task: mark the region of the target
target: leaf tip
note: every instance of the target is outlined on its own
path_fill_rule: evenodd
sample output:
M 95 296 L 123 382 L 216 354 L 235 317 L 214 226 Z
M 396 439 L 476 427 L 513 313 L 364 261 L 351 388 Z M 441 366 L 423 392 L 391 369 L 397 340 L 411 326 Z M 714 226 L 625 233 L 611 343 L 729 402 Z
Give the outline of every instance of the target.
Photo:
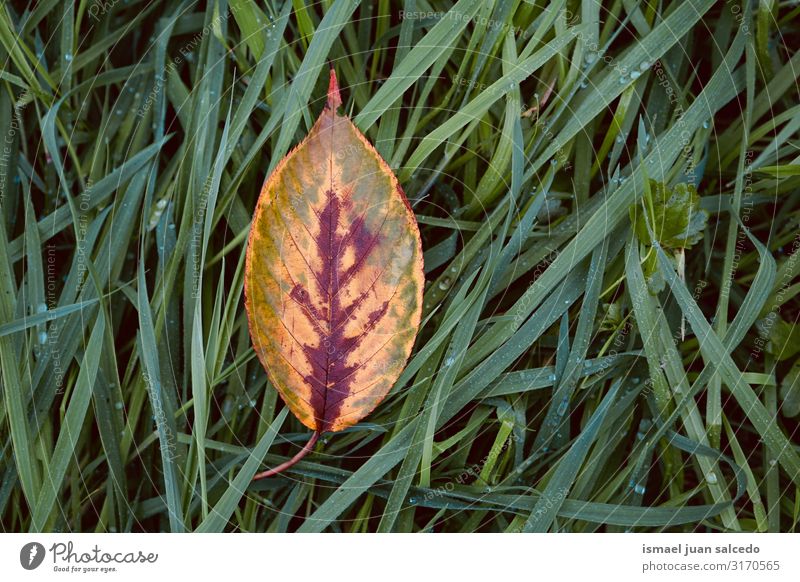
M 327 102 L 327 107 L 334 111 L 342 104 L 339 88 L 334 68 L 331 65 Z

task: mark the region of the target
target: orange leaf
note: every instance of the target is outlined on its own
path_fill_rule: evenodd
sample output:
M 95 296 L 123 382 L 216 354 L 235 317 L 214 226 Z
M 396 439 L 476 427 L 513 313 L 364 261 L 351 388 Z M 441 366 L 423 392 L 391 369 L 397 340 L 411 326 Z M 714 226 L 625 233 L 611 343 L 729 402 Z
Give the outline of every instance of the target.
M 251 228 L 246 256 L 245 297 L 251 336 L 258 356 L 287 406 L 314 434 L 308 445 L 290 462 L 256 477 L 266 476 L 282 470 L 306 454 L 321 432 L 339 431 L 360 421 L 384 398 L 404 368 L 420 324 L 424 278 L 420 235 L 416 220 L 394 173 L 347 116 L 336 112 L 341 103 L 335 72 L 331 70 L 327 104 L 306 138 L 281 161 L 262 187 Z

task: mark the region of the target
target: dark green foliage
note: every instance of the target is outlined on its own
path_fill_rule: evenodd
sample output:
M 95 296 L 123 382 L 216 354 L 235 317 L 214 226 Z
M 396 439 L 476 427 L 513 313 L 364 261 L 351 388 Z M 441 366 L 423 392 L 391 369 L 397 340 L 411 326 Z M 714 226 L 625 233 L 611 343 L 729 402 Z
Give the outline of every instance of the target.
M 457 1 L 301 1 L 4 2 L 0 10 L 0 425 L 0 523 L 4 531 L 719 531 L 795 531 L 800 510 L 798 317 L 800 313 L 800 177 L 798 170 L 798 9 L 790 2 Z M 306 132 L 324 104 L 329 62 L 337 70 L 346 110 L 398 175 L 421 225 L 427 277 L 423 326 L 407 368 L 390 395 L 364 423 L 320 440 L 315 451 L 280 477 L 251 483 L 251 476 L 294 455 L 309 433 L 283 409 L 251 347 L 242 295 L 245 244 L 256 199 L 265 177 Z

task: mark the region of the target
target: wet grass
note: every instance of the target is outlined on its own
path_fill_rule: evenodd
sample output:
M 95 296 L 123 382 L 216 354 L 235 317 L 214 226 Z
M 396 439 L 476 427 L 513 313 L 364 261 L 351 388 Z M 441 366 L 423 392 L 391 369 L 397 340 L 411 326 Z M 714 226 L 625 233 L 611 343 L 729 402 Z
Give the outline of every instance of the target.
M 107 2 L 8 2 L 0 10 L 0 306 L 0 523 L 5 531 L 795 531 L 800 511 L 798 433 L 800 358 L 800 184 L 798 154 L 798 8 L 791 3 L 696 0 L 657 2 L 588 1 L 302 2 L 111 0 Z M 329 62 L 339 75 L 346 109 L 398 175 L 420 221 L 426 265 L 425 321 L 407 368 L 387 399 L 362 424 L 321 439 L 314 452 L 281 476 L 251 483 L 252 475 L 295 454 L 309 432 L 285 410 L 252 350 L 242 296 L 245 239 L 264 177 L 306 132 L 324 104 Z

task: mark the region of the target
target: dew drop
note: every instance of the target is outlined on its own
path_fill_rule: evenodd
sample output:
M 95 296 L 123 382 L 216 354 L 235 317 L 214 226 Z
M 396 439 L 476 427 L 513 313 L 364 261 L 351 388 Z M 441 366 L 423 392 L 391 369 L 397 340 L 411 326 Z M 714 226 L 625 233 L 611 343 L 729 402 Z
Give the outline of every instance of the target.
M 47 332 L 43 331 L 39 333 L 38 339 L 40 344 L 44 344 L 47 342 L 48 336 Z
M 417 499 L 414 497 L 410 497 L 408 501 L 410 503 L 408 504 L 414 505 L 417 503 Z
M 702 125 L 704 129 L 708 129 L 709 127 L 709 123 L 708 121 L 704 121 Z
M 713 471 L 706 476 L 706 481 L 710 484 L 716 484 L 718 480 L 716 475 Z
M 439 282 L 438 286 L 440 290 L 446 290 L 450 287 L 451 283 L 451 279 L 449 277 L 445 277 Z
M 123 402 L 119 401 L 118 400 L 115 404 L 115 409 L 118 410 L 122 410 L 123 406 Z
M 46 303 L 39 303 L 36 309 L 37 313 L 42 313 L 47 312 L 48 308 Z
M 634 80 L 638 78 L 641 74 L 640 72 L 634 70 L 630 72 L 630 76 L 632 80 Z
M 644 494 L 646 490 L 645 487 L 639 484 L 636 484 L 634 488 L 634 492 L 637 494 L 642 495 Z
M 65 61 L 70 62 L 71 62 L 73 58 L 71 53 L 67 52 L 69 53 L 65 53 L 64 56 Z
M 639 69 L 643 72 L 650 68 L 648 67 L 650 66 L 648 62 L 645 61 L 640 64 Z

